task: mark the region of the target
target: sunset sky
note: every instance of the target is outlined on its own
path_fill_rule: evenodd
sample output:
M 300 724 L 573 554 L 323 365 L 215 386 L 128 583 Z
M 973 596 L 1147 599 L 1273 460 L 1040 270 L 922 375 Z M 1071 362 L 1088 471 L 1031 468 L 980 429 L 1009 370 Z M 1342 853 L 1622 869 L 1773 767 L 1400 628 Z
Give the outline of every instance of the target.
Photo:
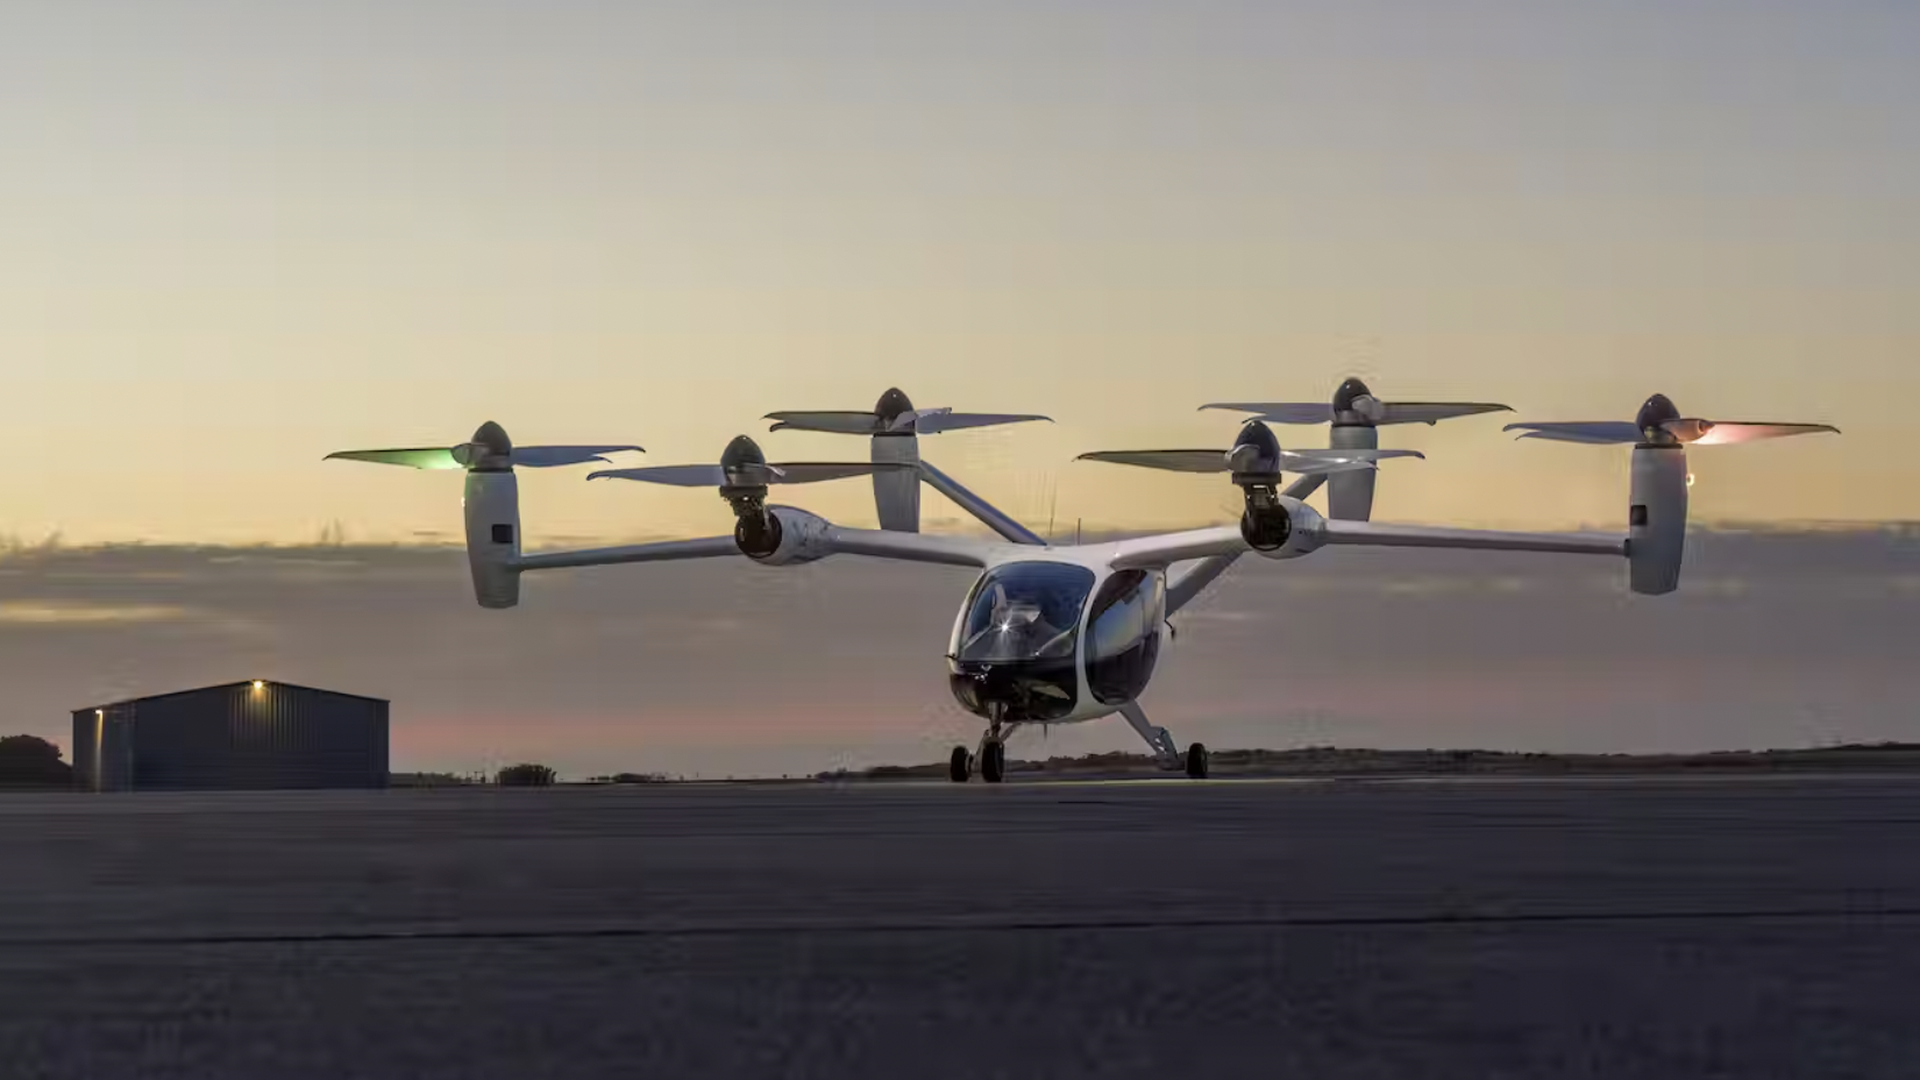
M 639 442 L 649 463 L 712 462 L 733 434 L 756 433 L 773 459 L 864 458 L 858 439 L 763 431 L 772 409 L 866 408 L 894 384 L 924 407 L 1049 413 L 1060 422 L 928 438 L 926 456 L 1036 528 L 1160 528 L 1230 520 L 1237 496 L 1224 481 L 1072 462 L 1083 450 L 1228 445 L 1234 418 L 1194 409 L 1210 400 L 1325 400 L 1344 375 L 1361 374 L 1383 398 L 1504 400 L 1519 412 L 1388 432 L 1429 458 L 1385 465 L 1375 519 L 1523 528 L 1623 525 L 1625 450 L 1510 441 L 1504 420 L 1627 419 L 1656 390 L 1694 416 L 1836 423 L 1845 434 L 1693 451 L 1696 523 L 1920 521 L 1920 462 L 1911 437 L 1920 377 L 1920 5 L 1894 1 L 1494 2 L 643 0 L 8 0 L 0 25 L 0 489 L 0 728 L 64 737 L 65 709 L 198 683 L 268 676 L 395 698 L 395 755 L 402 767 L 478 766 L 544 753 L 561 765 L 776 771 L 943 754 L 976 730 L 947 695 L 937 656 L 966 575 L 845 560 L 786 574 L 724 563 L 551 575 L 510 614 L 475 608 L 458 555 L 440 548 L 292 549 L 338 527 L 349 542 L 454 542 L 460 526 L 458 477 L 321 460 L 336 448 L 453 444 L 495 419 L 520 442 Z M 1617 566 L 1409 553 L 1239 568 L 1190 625 L 1146 705 L 1180 734 L 1219 743 L 1670 748 L 1912 736 L 1918 570 L 1912 532 L 1866 530 L 1696 549 L 1680 597 L 1627 604 Z M 529 546 L 717 533 L 732 523 L 713 492 L 583 482 L 584 470 L 549 470 L 522 482 Z M 852 525 L 874 521 L 867 485 L 805 488 L 791 500 Z M 1134 747 L 1123 724 L 1055 735 L 1064 748 Z M 929 491 L 929 529 L 971 528 Z M 1281 428 L 1289 445 L 1324 445 L 1324 429 Z
M 638 441 L 654 463 L 705 460 L 770 409 L 866 407 L 891 383 L 925 406 L 1049 412 L 1059 425 L 941 437 L 927 454 L 1021 516 L 1137 527 L 1218 519 L 1229 495 L 1203 480 L 1070 462 L 1084 449 L 1227 443 L 1234 422 L 1193 408 L 1218 398 L 1323 399 L 1343 374 L 1364 374 L 1381 394 L 1509 401 L 1524 418 L 1625 418 L 1654 389 L 1707 417 L 1832 421 L 1846 435 L 1696 453 L 1699 517 L 1879 520 L 1920 518 L 1920 469 L 1905 438 L 1920 371 L 1920 11 L 1905 3 L 1353 3 L 788 2 L 16 0 L 0 33 L 0 359 L 0 533 L 74 541 L 307 541 L 336 519 L 353 539 L 402 539 L 459 528 L 453 478 L 320 461 L 333 448 L 454 442 L 495 418 L 520 441 Z M 1391 435 L 1430 460 L 1390 465 L 1377 517 L 1552 528 L 1620 520 L 1625 454 L 1511 442 L 1485 417 Z M 587 484 L 572 470 L 526 484 L 530 540 L 700 533 L 728 524 L 712 494 Z M 855 524 L 872 521 L 863 484 L 809 489 L 806 504 Z M 775 458 L 861 455 L 856 440 L 780 434 L 764 440 Z

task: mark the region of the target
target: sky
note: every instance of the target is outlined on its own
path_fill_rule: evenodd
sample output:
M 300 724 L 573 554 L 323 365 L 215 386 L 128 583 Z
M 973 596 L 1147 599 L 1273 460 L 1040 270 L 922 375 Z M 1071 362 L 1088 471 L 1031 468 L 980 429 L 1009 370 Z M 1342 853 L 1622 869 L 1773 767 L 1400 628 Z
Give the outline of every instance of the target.
M 1706 417 L 1832 421 L 1845 436 L 1698 453 L 1696 514 L 1711 521 L 1920 519 L 1920 469 L 1905 446 L 1907 402 L 1920 388 L 1920 201 L 1920 11 L 1905 3 L 1342 3 L 983 0 L 945 4 L 426 0 L 406 6 L 349 0 L 13 0 L 0 33 L 0 453 L 0 531 L 31 541 L 301 542 L 337 523 L 352 539 L 403 540 L 458 528 L 451 479 L 320 461 L 340 447 L 455 443 L 492 418 L 522 441 L 638 442 L 656 464 L 707 460 L 771 409 L 865 407 L 895 384 L 924 406 L 1047 412 L 1058 424 L 942 437 L 927 455 L 1022 516 L 1150 528 L 1219 518 L 1221 493 L 1204 481 L 1071 462 L 1086 449 L 1227 444 L 1234 421 L 1194 406 L 1220 399 L 1324 399 L 1344 374 L 1361 373 L 1382 396 L 1502 400 L 1528 419 L 1626 419 L 1656 389 Z M 1515 445 L 1485 418 L 1390 434 L 1430 460 L 1394 465 L 1380 517 L 1534 528 L 1618 522 L 1624 456 L 1582 447 Z M 526 494 L 531 539 L 690 535 L 726 527 L 726 509 L 708 494 L 583 484 L 578 474 L 540 476 Z M 859 483 L 809 490 L 809 506 L 857 525 L 872 518 Z M 852 439 L 782 433 L 765 440 L 776 458 L 860 454 Z
M 773 769 L 937 750 L 966 726 L 928 665 L 965 583 L 947 572 L 852 563 L 770 577 L 721 566 L 602 570 L 544 579 L 517 613 L 480 612 L 446 543 L 460 528 L 457 477 L 321 460 L 336 448 L 452 444 L 494 419 L 520 442 L 637 442 L 651 464 L 712 461 L 733 434 L 755 433 L 775 461 L 865 457 L 853 438 L 763 431 L 772 409 L 864 408 L 896 384 L 923 407 L 1048 413 L 1058 422 L 928 438 L 926 457 L 1040 530 L 1173 528 L 1232 519 L 1237 495 L 1221 481 L 1072 461 L 1089 449 L 1227 446 L 1235 420 L 1194 407 L 1215 400 L 1323 400 L 1352 373 L 1385 398 L 1500 400 L 1520 419 L 1627 419 L 1656 390 L 1694 416 L 1837 423 L 1845 434 L 1692 452 L 1694 520 L 1707 525 L 1851 523 L 1794 551 L 1862 562 L 1885 587 L 1827 597 L 1816 567 L 1778 565 L 1726 593 L 1693 580 L 1658 620 L 1630 618 L 1603 592 L 1495 592 L 1462 610 L 1382 596 L 1374 682 L 1329 682 L 1338 655 L 1309 632 L 1354 614 L 1324 597 L 1300 606 L 1271 566 L 1203 612 L 1151 704 L 1224 743 L 1304 738 L 1625 748 L 1920 732 L 1898 696 L 1915 688 L 1886 643 L 1913 628 L 1912 547 L 1875 524 L 1920 520 L 1920 478 L 1907 419 L 1920 379 L 1920 6 L 1896 2 L 1385 2 L 972 0 L 947 3 L 540 0 L 9 0 L 0 18 L 0 530 L 0 665 L 19 727 L 44 731 L 90 699 L 268 674 L 403 700 L 400 760 L 455 765 L 528 751 L 528 708 L 562 732 L 684 769 Z M 1626 453 L 1512 440 L 1485 416 L 1385 434 L 1428 458 L 1385 465 L 1375 519 L 1531 529 L 1620 526 Z M 527 475 L 521 499 L 529 547 L 714 534 L 732 523 L 713 493 L 585 483 L 578 469 Z M 866 484 L 809 487 L 793 501 L 853 526 L 874 521 Z M 1695 710 L 1621 697 L 1647 671 L 1684 689 Z M 711 658 L 749 647 L 787 681 L 741 681 Z M 1395 552 L 1391 572 L 1444 579 L 1451 563 Z M 952 505 L 926 493 L 929 529 L 968 529 Z M 1127 745 L 1099 724 L 1066 745 Z M 1282 428 L 1288 445 L 1323 445 L 1323 429 Z M 1290 711 L 1303 684 L 1330 720 Z M 1276 640 L 1289 684 L 1263 683 Z M 1538 662 L 1515 676 L 1508 655 L 1524 645 Z M 301 554 L 324 534 L 351 546 Z

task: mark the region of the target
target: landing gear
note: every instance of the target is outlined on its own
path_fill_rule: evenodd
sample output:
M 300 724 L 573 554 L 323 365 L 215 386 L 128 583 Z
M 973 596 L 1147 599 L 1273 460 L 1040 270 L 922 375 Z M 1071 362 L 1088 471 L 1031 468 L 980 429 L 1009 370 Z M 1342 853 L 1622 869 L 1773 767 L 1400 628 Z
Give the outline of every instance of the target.
M 1206 779 L 1209 771 L 1210 755 L 1205 745 L 1197 742 L 1190 745 L 1186 754 L 1185 767 L 1187 776 L 1194 779 Z
M 1003 740 L 989 737 L 982 745 L 980 757 L 980 771 L 982 779 L 988 783 L 999 783 L 1003 781 L 1005 769 L 1005 745 Z
M 1148 745 L 1159 767 L 1169 771 L 1179 771 L 1183 766 L 1184 762 L 1170 733 L 1164 728 L 1152 724 L 1138 704 L 1134 703 L 1122 707 L 1119 711 L 1137 733 Z
M 1122 715 L 1149 746 L 1159 767 L 1170 772 L 1184 771 L 1190 778 L 1205 779 L 1209 774 L 1210 756 L 1204 744 L 1193 743 L 1183 756 L 1167 729 L 1152 724 L 1138 703 L 1130 703 L 1119 710 Z
M 965 783 L 970 779 L 972 771 L 972 756 L 965 746 L 955 746 L 951 752 L 949 779 L 955 783 Z
M 1005 774 L 1005 740 L 1020 724 L 1003 720 L 1004 706 L 996 704 L 991 709 L 988 728 L 983 732 L 979 748 L 974 758 L 981 777 L 986 783 L 1001 783 Z M 960 751 L 956 749 L 955 754 L 956 762 Z

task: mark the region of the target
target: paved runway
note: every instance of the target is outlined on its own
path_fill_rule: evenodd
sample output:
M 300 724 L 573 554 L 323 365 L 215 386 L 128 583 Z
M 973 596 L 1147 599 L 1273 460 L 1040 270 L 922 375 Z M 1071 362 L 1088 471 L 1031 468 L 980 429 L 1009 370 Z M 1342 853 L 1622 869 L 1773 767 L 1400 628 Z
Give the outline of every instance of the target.
M 645 788 L 234 795 L 7 796 L 0 806 L 0 1070 L 9 1078 L 554 1078 L 620 1076 L 1425 1078 L 1920 1077 L 1920 780 L 1857 778 L 1425 783 L 1185 783 Z

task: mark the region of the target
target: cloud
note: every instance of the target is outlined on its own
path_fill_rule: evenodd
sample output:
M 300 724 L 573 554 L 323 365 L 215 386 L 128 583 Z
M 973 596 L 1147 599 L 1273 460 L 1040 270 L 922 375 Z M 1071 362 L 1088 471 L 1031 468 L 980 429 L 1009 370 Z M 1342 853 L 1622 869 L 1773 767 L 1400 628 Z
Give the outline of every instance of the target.
M 940 656 L 970 576 L 965 570 L 844 559 L 780 569 L 727 560 L 530 574 L 518 609 L 486 612 L 473 604 L 463 552 L 435 546 L 188 547 L 135 546 L 14 552 L 0 562 L 0 728 L 68 740 L 70 710 L 125 697 L 253 677 L 279 679 L 392 698 L 397 767 L 472 769 L 532 757 L 575 775 L 619 769 L 775 774 L 890 760 L 934 760 L 977 737 L 979 724 L 951 701 Z M 1333 550 L 1285 563 L 1246 558 L 1185 613 L 1144 703 L 1177 737 L 1218 746 L 1326 744 L 1627 750 L 1806 744 L 1834 739 L 1920 738 L 1920 673 L 1909 656 L 1920 629 L 1920 548 L 1912 531 L 1704 532 L 1694 539 L 1682 592 L 1658 599 L 1625 595 L 1623 567 L 1598 559 L 1495 553 Z M 1077 752 L 1134 745 L 1126 725 L 1105 721 L 1023 737 L 1016 751 Z

